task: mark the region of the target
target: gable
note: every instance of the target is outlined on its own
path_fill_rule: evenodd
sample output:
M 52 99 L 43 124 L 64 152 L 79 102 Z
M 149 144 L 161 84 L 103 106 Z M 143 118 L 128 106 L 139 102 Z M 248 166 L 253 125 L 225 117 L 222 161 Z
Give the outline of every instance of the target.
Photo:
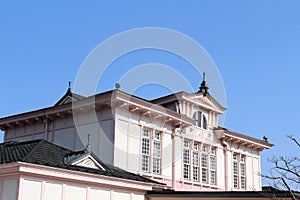
M 203 96 L 205 95 L 197 93 L 195 94 L 191 94 L 183 97 L 184 100 L 190 101 L 195 104 L 206 109 L 213 110 L 217 112 L 218 113 L 223 114 L 226 109 L 217 102 L 214 98 L 209 95 Z
M 91 154 L 86 154 L 88 155 L 84 155 L 77 158 L 71 160 L 73 161 L 69 162 L 69 165 L 79 166 L 84 167 L 97 169 L 106 171 L 105 170 L 105 168 L 94 158 L 93 157 Z
M 71 103 L 76 101 L 84 99 L 85 97 L 78 94 L 72 93 L 70 88 L 69 88 L 63 97 L 58 100 L 55 104 L 55 106 Z

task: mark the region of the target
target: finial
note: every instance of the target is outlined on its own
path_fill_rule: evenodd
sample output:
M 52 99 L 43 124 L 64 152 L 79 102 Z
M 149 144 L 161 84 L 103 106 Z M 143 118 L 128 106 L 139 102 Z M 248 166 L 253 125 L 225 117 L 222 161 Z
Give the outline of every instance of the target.
M 71 81 L 69 81 L 68 84 L 68 89 L 71 90 Z
M 268 142 L 268 137 L 265 135 L 264 134 L 263 139 L 265 142 Z
M 207 96 L 205 95 L 209 94 L 208 91 L 209 88 L 206 84 L 206 74 L 207 73 L 203 72 L 203 79 L 201 85 L 200 84 L 199 91 L 196 93 L 203 93 L 203 96 Z
M 115 86 L 116 90 L 119 90 L 121 86 L 120 83 L 116 83 Z
M 87 151 L 89 152 L 93 151 L 91 150 L 90 139 L 90 134 L 87 134 L 88 138 L 88 140 L 86 148 Z

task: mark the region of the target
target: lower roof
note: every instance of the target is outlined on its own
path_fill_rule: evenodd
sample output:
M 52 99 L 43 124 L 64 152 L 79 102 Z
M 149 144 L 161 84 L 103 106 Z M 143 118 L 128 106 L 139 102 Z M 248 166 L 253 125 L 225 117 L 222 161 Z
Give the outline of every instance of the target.
M 155 184 L 166 185 L 152 180 L 124 170 L 114 166 L 104 163 L 97 157 L 97 161 L 101 163 L 101 166 L 103 166 L 103 170 L 99 169 L 90 168 L 82 166 L 74 165 L 66 163 L 65 160 L 71 155 L 79 155 L 87 153 L 85 150 L 76 152 L 57 145 L 49 142 L 45 140 L 30 140 L 32 141 L 20 142 L 6 142 L 0 144 L 0 165 L 10 163 L 21 162 L 41 165 L 65 169 L 69 170 L 101 175 L 111 177 L 136 181 L 147 183 L 151 183 Z

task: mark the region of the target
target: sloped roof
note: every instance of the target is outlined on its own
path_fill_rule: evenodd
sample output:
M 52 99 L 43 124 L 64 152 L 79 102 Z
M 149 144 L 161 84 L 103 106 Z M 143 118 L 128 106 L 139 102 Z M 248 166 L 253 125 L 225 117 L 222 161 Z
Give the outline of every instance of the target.
M 20 142 L 7 142 L 0 144 L 0 164 L 4 164 L 18 162 L 22 162 L 47 166 L 89 173 L 118 178 L 137 181 L 149 183 L 159 184 L 163 184 L 141 176 L 126 171 L 111 165 L 105 164 L 98 158 L 97 159 L 101 164 L 104 168 L 104 170 L 91 168 L 81 166 L 66 164 L 65 159 L 71 155 L 78 155 L 85 154 L 87 151 L 81 151 L 75 152 L 44 140 L 30 140 L 32 141 Z M 96 157 L 93 153 L 93 157 Z

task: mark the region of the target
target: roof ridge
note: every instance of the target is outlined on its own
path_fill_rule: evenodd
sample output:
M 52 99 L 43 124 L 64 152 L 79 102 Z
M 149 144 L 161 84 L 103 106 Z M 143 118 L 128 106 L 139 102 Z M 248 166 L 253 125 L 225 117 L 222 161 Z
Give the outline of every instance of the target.
M 24 157 L 24 158 L 19 159 L 24 162 L 25 162 L 27 158 L 29 158 L 32 154 L 33 156 L 33 154 L 42 144 L 42 142 L 43 144 L 45 140 L 44 139 L 40 139 L 40 140 L 36 146 L 25 156 Z

